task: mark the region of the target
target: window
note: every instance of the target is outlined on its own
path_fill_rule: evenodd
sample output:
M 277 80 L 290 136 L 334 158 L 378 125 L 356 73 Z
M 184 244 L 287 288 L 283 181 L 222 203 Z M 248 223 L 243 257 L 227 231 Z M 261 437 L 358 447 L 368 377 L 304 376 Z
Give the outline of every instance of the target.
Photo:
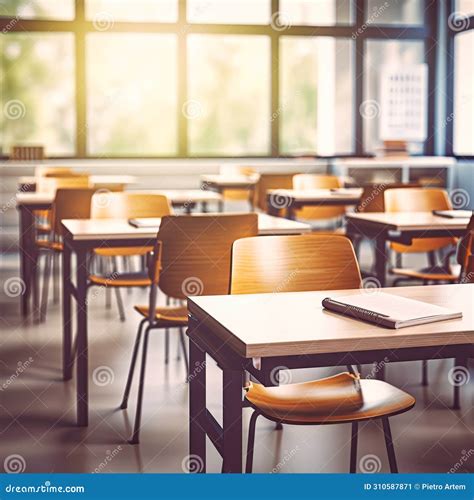
M 124 155 L 163 156 L 177 154 L 177 60 L 176 37 L 172 35 L 140 34 L 115 34 L 94 33 L 87 35 L 87 130 L 88 152 L 93 155 Z
M 270 38 L 265 36 L 193 35 L 188 37 L 188 99 L 181 110 L 188 120 L 189 152 L 193 155 L 269 155 L 270 148 Z
M 359 112 L 362 116 L 364 123 L 364 150 L 368 153 L 377 153 L 382 146 L 380 134 L 382 108 L 381 103 L 381 73 L 385 67 L 394 68 L 406 68 L 410 66 L 424 63 L 424 41 L 370 40 L 366 44 L 365 56 L 364 87 L 364 99 L 359 108 Z M 423 149 L 423 144 L 410 144 L 411 152 L 416 153 L 421 153 Z
M 268 24 L 270 20 L 270 0 L 187 0 L 187 21 L 194 23 L 213 23 L 236 24 Z
M 457 0 L 456 3 L 456 11 L 463 15 L 468 16 L 474 15 L 474 0 Z
M 352 2 L 348 0 L 280 0 L 280 23 L 282 26 L 289 25 L 326 25 L 349 24 L 353 22 L 353 15 Z
M 280 106 L 277 112 L 280 120 L 280 149 L 285 154 L 307 154 L 330 155 L 353 152 L 353 52 L 352 41 L 345 39 L 336 39 L 329 37 L 281 37 L 280 42 Z
M 474 155 L 474 97 L 473 93 L 474 83 L 473 55 L 474 47 L 474 30 L 458 34 L 455 38 L 455 73 L 454 104 L 454 153 L 460 155 Z
M 424 23 L 425 6 L 423 1 L 417 0 L 367 0 L 366 22 L 373 24 L 390 25 L 420 25 Z
M 8 154 L 12 146 L 18 144 L 36 144 L 45 146 L 47 154 L 60 155 L 73 155 L 75 151 L 74 60 L 74 39 L 72 34 L 27 33 L 23 34 L 10 33 L 0 37 L 0 109 L 0 140 L 4 153 Z
M 178 17 L 178 0 L 86 0 L 86 17 L 95 22 L 97 31 L 103 30 L 104 31 L 116 21 L 176 22 Z
M 0 16 L 5 16 L 18 17 L 24 19 L 47 19 L 70 20 L 74 19 L 75 9 L 74 0 L 0 0 Z

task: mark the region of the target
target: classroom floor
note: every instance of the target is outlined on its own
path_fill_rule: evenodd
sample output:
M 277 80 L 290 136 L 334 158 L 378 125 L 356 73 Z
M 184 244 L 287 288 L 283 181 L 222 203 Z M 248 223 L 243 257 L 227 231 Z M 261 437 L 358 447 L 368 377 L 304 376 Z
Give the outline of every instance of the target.
M 178 335 L 171 335 L 171 358 L 168 365 L 164 365 L 164 334 L 155 330 L 150 342 L 141 443 L 138 447 L 127 444 L 134 418 L 136 385 L 127 411 L 118 410 L 139 317 L 133 310 L 134 303 L 146 303 L 146 294 L 140 290 L 123 294 L 126 306 L 127 322 L 119 322 L 115 300 L 107 311 L 103 291 L 92 293 L 89 305 L 90 365 L 90 424 L 88 428 L 75 428 L 75 383 L 61 381 L 61 305 L 49 305 L 47 322 L 40 325 L 24 324 L 20 318 L 18 298 L 1 295 L 0 334 L 0 404 L 0 467 L 35 472 L 147 472 L 180 473 L 186 470 L 188 450 L 188 391 L 183 360 L 177 361 Z M 474 364 L 470 366 L 470 382 L 462 387 L 462 410 L 450 410 L 453 388 L 449 380 L 449 371 L 453 366 L 453 359 L 429 362 L 429 387 L 421 387 L 421 361 L 387 366 L 387 380 L 417 397 L 416 407 L 411 411 L 391 419 L 400 472 L 474 472 L 474 454 L 472 437 L 474 432 L 473 404 Z M 350 425 L 311 427 L 286 426 L 279 432 L 271 422 L 261 419 L 257 426 L 254 472 L 348 472 Z M 359 470 L 388 472 L 388 468 L 382 432 L 375 424 L 361 425 L 358 456 Z M 218 417 L 221 398 L 219 369 L 211 362 L 208 368 L 208 405 Z M 301 381 L 336 373 L 338 369 L 316 369 L 287 372 L 283 380 Z M 0 283 L 18 275 L 18 257 L 13 255 L 1 258 Z M 209 445 L 208 471 L 220 472 L 221 461 L 216 451 Z M 361 258 L 367 264 L 371 256 L 366 247 Z M 245 434 L 250 411 L 245 409 Z M 363 373 L 368 374 L 373 368 L 367 365 Z

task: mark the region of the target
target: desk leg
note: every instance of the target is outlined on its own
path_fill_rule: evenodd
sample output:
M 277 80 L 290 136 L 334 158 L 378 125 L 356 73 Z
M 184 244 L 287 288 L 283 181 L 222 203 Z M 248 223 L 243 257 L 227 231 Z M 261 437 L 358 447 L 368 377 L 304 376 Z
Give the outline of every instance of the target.
M 189 378 L 189 453 L 190 457 L 196 457 L 199 467 L 195 469 L 195 472 L 206 473 L 206 433 L 201 423 L 206 415 L 206 355 L 196 344 L 190 337 L 189 346 L 190 364 L 191 370 Z
M 87 320 L 87 302 L 86 298 L 87 292 L 87 283 L 88 271 L 87 266 L 88 260 L 87 255 L 87 251 L 81 250 L 76 250 L 77 259 L 76 282 L 76 308 L 77 330 L 77 422 L 79 426 L 88 426 L 88 343 Z
M 380 283 L 381 287 L 384 287 L 386 284 L 386 267 L 387 259 L 386 238 L 385 234 L 381 234 L 376 237 L 375 242 L 375 272 L 376 276 Z
M 71 301 L 71 290 L 72 286 L 71 275 L 71 251 L 68 245 L 64 245 L 62 256 L 62 284 L 63 300 L 62 304 L 63 318 L 63 377 L 65 381 L 72 379 L 72 367 L 73 363 L 72 354 L 72 334 Z
M 20 233 L 19 237 L 20 245 L 20 277 L 24 288 L 24 292 L 21 296 L 21 314 L 23 318 L 27 318 L 29 314 L 29 301 L 32 291 L 33 283 L 32 268 L 30 260 L 37 258 L 34 243 L 34 220 L 32 211 L 27 206 L 21 206 L 19 210 L 20 220 L 20 224 L 19 229 Z
M 223 472 L 230 473 L 242 473 L 242 402 L 243 380 L 243 372 L 240 370 L 235 370 L 223 369 Z

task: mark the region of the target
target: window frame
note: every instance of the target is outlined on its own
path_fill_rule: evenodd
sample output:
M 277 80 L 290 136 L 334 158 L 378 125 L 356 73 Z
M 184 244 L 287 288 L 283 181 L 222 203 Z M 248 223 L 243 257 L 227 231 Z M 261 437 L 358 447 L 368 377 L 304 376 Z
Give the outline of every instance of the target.
M 456 0 L 447 0 L 447 10 L 448 14 L 447 31 L 447 97 L 445 121 L 446 127 L 445 137 L 446 145 L 446 155 L 454 157 L 463 160 L 470 160 L 474 159 L 474 155 L 457 155 L 454 150 L 454 121 L 456 118 L 454 114 L 455 70 L 455 39 L 457 35 L 474 30 L 474 15 L 470 15 L 460 24 L 453 22 L 457 18 L 453 17 L 457 13 L 456 6 Z
M 280 154 L 279 139 L 279 54 L 279 36 L 326 36 L 352 39 L 354 48 L 354 90 L 353 115 L 355 136 L 353 143 L 353 154 L 335 154 L 329 157 L 357 157 L 366 156 L 363 143 L 363 120 L 359 110 L 364 98 L 364 41 L 374 39 L 423 40 L 425 49 L 425 60 L 429 68 L 428 137 L 425 143 L 425 154 L 434 154 L 435 87 L 436 64 L 437 0 L 425 0 L 425 23 L 419 26 L 376 25 L 366 23 L 367 1 L 354 1 L 354 24 L 327 26 L 293 25 L 282 28 L 275 25 L 279 10 L 279 0 L 271 0 L 270 24 L 264 25 L 210 24 L 187 23 L 186 15 L 186 0 L 178 0 L 178 19 L 176 23 L 160 22 L 132 22 L 116 21 L 103 33 L 175 33 L 178 39 L 178 104 L 176 112 L 178 113 L 177 154 L 172 156 L 143 156 L 143 158 L 226 158 L 221 155 L 191 156 L 188 151 L 188 121 L 181 111 L 187 99 L 187 36 L 193 34 L 263 35 L 270 37 L 270 117 L 270 151 L 265 155 L 257 156 L 262 158 L 273 157 L 290 158 L 294 156 Z M 67 158 L 87 159 L 104 158 L 104 155 L 87 155 L 86 74 L 86 33 L 100 33 L 95 29 L 94 22 L 85 18 L 85 0 L 75 0 L 75 20 L 31 20 L 0 16 L 0 32 L 71 32 L 75 37 L 75 78 L 76 98 L 75 102 L 76 128 L 75 155 Z M 114 156 L 114 158 L 137 158 L 137 156 Z

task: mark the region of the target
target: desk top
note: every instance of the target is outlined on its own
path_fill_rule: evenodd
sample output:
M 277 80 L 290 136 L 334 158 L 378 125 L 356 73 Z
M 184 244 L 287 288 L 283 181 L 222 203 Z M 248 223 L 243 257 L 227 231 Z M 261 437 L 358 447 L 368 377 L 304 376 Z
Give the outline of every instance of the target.
M 180 204 L 213 201 L 218 201 L 223 198 L 220 194 L 210 191 L 195 189 L 197 190 L 150 190 L 130 191 L 134 193 L 153 194 L 163 194 L 173 203 Z M 17 205 L 19 205 L 52 204 L 54 200 L 54 193 L 29 192 L 19 193 L 16 196 Z
M 297 202 L 313 202 L 336 201 L 347 201 L 348 204 L 359 202 L 363 190 L 360 188 L 341 188 L 336 190 L 326 189 L 310 189 L 306 190 L 286 189 L 273 189 L 267 190 L 267 195 L 270 196 L 281 197 L 291 199 Z
M 138 182 L 137 178 L 135 176 L 127 175 L 92 175 L 88 177 L 90 182 L 95 187 L 99 187 L 102 185 L 125 185 L 134 184 Z M 22 185 L 27 184 L 32 185 L 37 184 L 38 178 L 34 177 L 19 177 L 19 184 Z
M 159 227 L 136 228 L 129 224 L 128 220 L 122 219 L 74 219 L 72 220 L 63 220 L 62 223 L 71 237 L 72 241 L 109 240 L 119 240 L 150 239 L 155 238 Z M 305 223 L 297 222 L 282 218 L 270 216 L 266 214 L 258 214 L 259 235 L 299 234 L 306 233 L 311 231 L 311 226 Z M 196 214 L 195 217 L 199 217 L 202 214 Z M 218 216 L 221 214 L 214 214 Z
M 210 184 L 222 187 L 238 187 L 242 186 L 251 187 L 255 185 L 259 179 L 259 174 L 248 176 L 235 174 L 231 175 L 223 174 L 217 174 L 215 175 L 202 175 L 201 180 L 202 184 Z
M 378 293 L 358 290 L 312 292 L 258 294 L 254 295 L 198 296 L 188 298 L 188 310 L 200 321 L 205 321 L 224 343 L 228 343 L 242 356 L 246 358 L 363 351 L 466 344 L 474 343 L 474 285 L 463 284 L 389 288 L 384 288 L 384 292 L 463 311 L 463 318 L 395 330 L 383 328 L 338 315 L 323 309 L 321 303 L 324 298 L 357 293 Z
M 399 212 L 395 213 L 385 212 L 375 212 L 373 213 L 354 213 L 346 214 L 347 219 L 355 222 L 368 223 L 379 226 L 382 228 L 399 231 L 422 230 L 462 230 L 466 228 L 469 222 L 469 218 L 462 219 L 448 218 L 434 215 L 430 212 Z

